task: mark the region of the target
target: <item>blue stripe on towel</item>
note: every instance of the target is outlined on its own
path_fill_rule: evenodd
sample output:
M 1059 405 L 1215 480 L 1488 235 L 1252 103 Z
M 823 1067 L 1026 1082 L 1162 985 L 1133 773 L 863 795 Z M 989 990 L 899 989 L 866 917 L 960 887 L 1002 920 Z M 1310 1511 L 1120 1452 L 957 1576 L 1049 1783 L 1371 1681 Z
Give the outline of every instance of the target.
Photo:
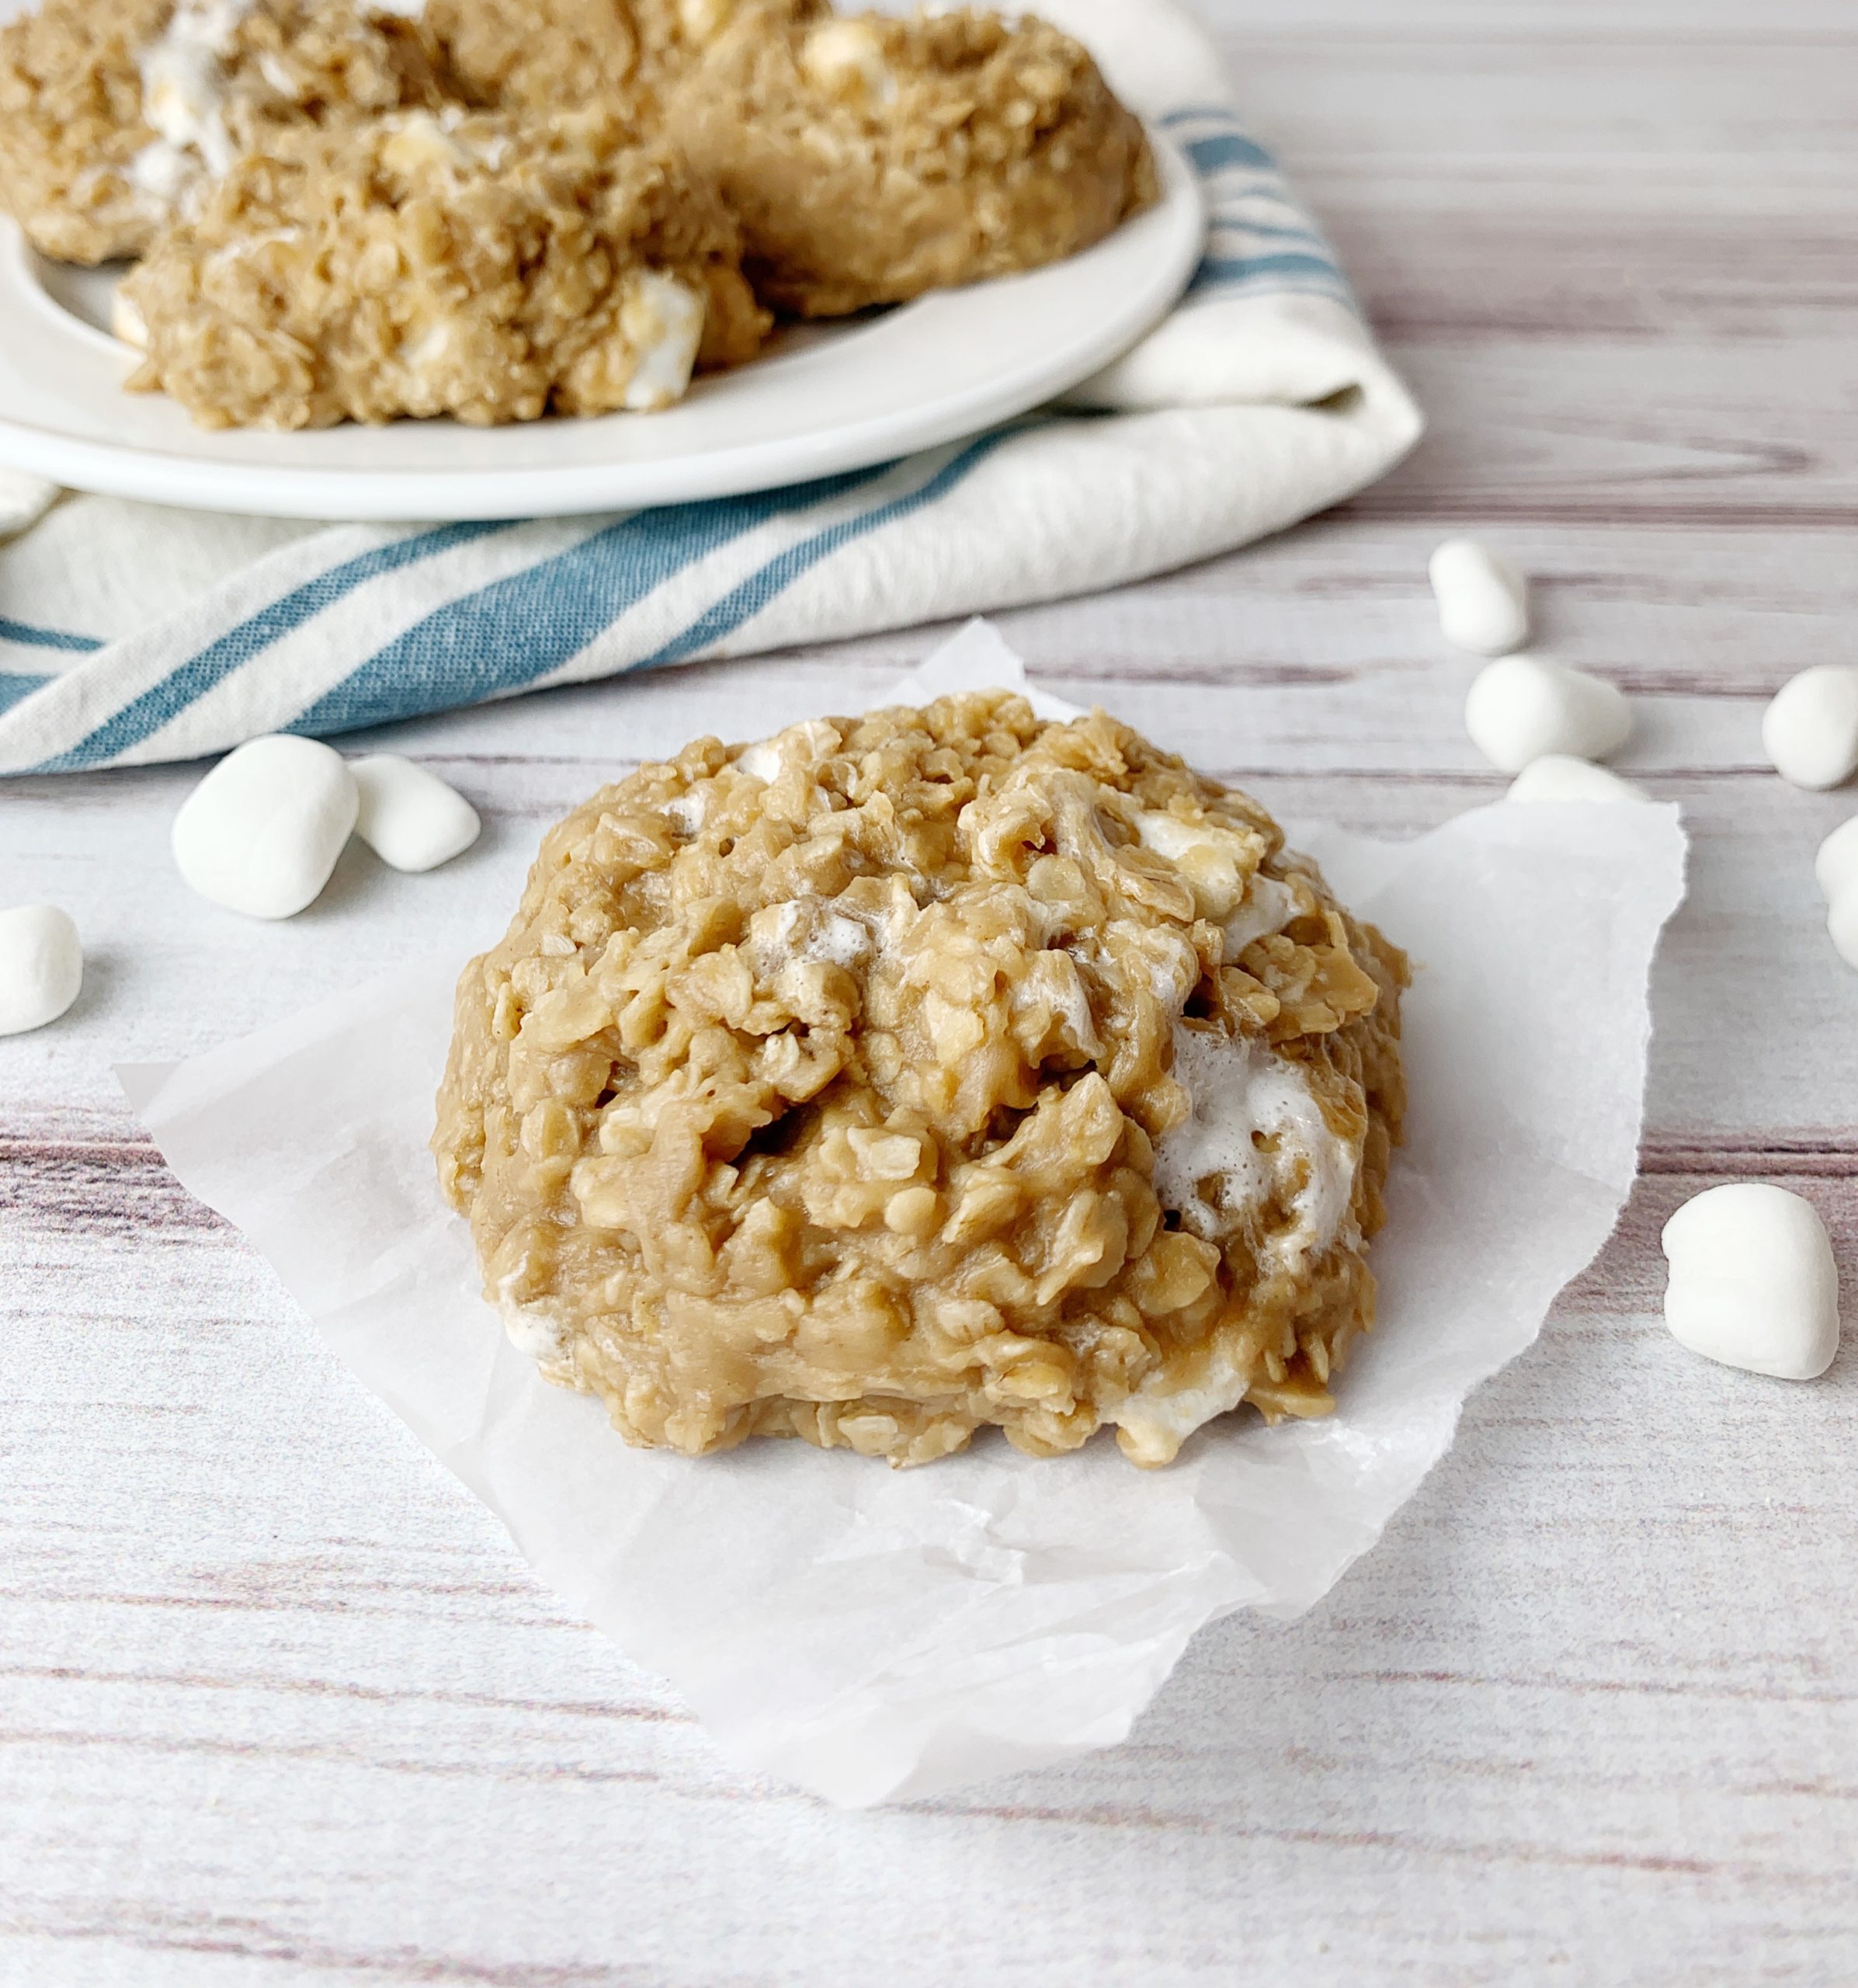
M 776 555 L 712 606 L 683 631 L 642 661 L 645 667 L 681 659 L 726 638 L 759 613 L 797 578 L 842 545 L 939 500 L 960 484 L 993 449 L 1024 428 L 1007 427 L 983 434 L 966 447 L 919 488 L 850 520 L 841 520 Z
M 385 544 L 320 574 L 226 632 L 66 750 L 32 770 L 39 773 L 77 770 L 113 758 L 141 742 L 262 650 L 372 579 L 414 564 L 479 537 L 510 529 L 509 523 L 469 522 L 450 524 Z
M 1306 226 L 1290 226 L 1255 221 L 1238 214 L 1222 215 L 1216 210 L 1210 215 L 1210 231 L 1238 231 L 1262 238 L 1297 241 L 1313 245 L 1319 249 L 1326 249 L 1328 244 L 1314 228 Z
M 1224 253 L 1217 242 L 1209 247 L 1188 288 L 1189 297 L 1248 289 L 1321 290 L 1352 309 L 1358 308 L 1346 278 L 1321 231 L 1309 224 L 1289 191 L 1274 155 L 1243 132 L 1232 109 L 1223 105 L 1183 106 L 1161 119 L 1165 127 L 1214 126 L 1215 129 L 1182 138 L 1183 149 L 1208 188 L 1210 233 L 1242 233 L 1260 242 L 1298 243 L 1302 247 L 1252 253 L 1250 241 Z M 1288 210 L 1294 221 L 1255 221 L 1224 203 L 1262 200 Z M 1252 176 L 1249 182 L 1217 183 L 1215 176 L 1233 172 Z
M 443 605 L 377 652 L 297 716 L 286 729 L 311 735 L 345 732 L 478 702 L 532 683 L 568 661 L 657 587 L 725 544 L 784 513 L 810 509 L 866 485 L 895 468 L 894 463 L 747 497 L 669 506 L 636 513 L 550 559 Z
M 0 712 L 3 712 L 46 683 L 54 679 L 48 676 L 0 671 Z
M 1189 287 L 1189 294 L 1200 294 L 1210 289 L 1241 287 L 1262 279 L 1312 278 L 1346 295 L 1346 284 L 1337 266 L 1326 256 L 1308 252 L 1281 252 L 1253 256 L 1210 256 L 1203 259 Z
M 1203 176 L 1238 165 L 1275 172 L 1280 169 L 1273 156 L 1255 142 L 1236 132 L 1223 132 L 1186 141 L 1182 148 L 1195 168 Z
M 90 652 L 105 646 L 101 639 L 64 631 L 23 622 L 0 614 L 0 640 L 24 645 L 71 652 Z

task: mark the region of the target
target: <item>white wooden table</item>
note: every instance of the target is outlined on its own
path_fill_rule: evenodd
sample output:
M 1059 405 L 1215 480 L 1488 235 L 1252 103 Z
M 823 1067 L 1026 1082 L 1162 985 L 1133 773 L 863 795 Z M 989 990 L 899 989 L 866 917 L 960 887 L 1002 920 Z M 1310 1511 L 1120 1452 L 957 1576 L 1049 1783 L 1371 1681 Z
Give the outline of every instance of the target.
M 1559 1305 L 1540 1344 L 1471 1403 L 1458 1444 L 1373 1555 L 1300 1623 L 1228 1622 L 1203 1635 L 1130 1744 L 1076 1766 L 894 1812 L 847 1816 L 728 1771 L 673 1698 L 541 1590 L 495 1524 L 319 1350 L 261 1262 L 167 1178 L 116 1094 L 109 1062 L 179 1055 L 279 1016 L 461 919 L 494 927 L 540 826 L 616 767 L 673 748 L 660 685 L 592 689 L 406 728 L 396 739 L 470 791 L 490 822 L 481 851 L 429 880 L 397 878 L 351 853 L 322 905 L 281 930 L 210 915 L 172 877 L 165 838 L 186 772 L 13 782 L 0 789 L 0 902 L 55 897 L 93 937 L 89 985 L 66 1026 L 0 1044 L 0 1977 L 9 1985 L 450 1983 L 727 1988 L 794 1983 L 1075 1984 L 1842 1981 L 1858 1977 L 1857 1363 L 1805 1388 L 1734 1375 L 1683 1356 L 1658 1323 L 1660 1222 L 1682 1196 L 1723 1176 L 1780 1178 L 1822 1208 L 1858 1289 L 1858 985 L 1826 947 L 1809 869 L 1815 839 L 1858 802 L 1787 791 L 1758 765 L 1760 700 L 1795 669 L 1853 655 L 1858 593 L 1858 19 L 1849 0 L 1228 0 L 1224 19 L 1256 119 L 1314 196 L 1434 422 L 1423 450 L 1381 488 L 1278 543 L 1116 596 L 1007 617 L 1009 634 L 1061 691 L 1098 697 L 1287 812 L 1409 832 L 1496 792 L 1458 723 L 1469 664 L 1440 648 L 1423 593 L 1424 556 L 1448 525 L 1486 529 L 1535 572 L 1552 652 L 1617 676 L 1641 714 L 1627 769 L 1686 809 L 1697 839 L 1693 893 L 1661 961 L 1644 1176 L 1619 1236 Z M 821 702 L 847 666 L 875 681 L 922 650 L 916 635 L 701 674 L 707 724 L 740 737 Z

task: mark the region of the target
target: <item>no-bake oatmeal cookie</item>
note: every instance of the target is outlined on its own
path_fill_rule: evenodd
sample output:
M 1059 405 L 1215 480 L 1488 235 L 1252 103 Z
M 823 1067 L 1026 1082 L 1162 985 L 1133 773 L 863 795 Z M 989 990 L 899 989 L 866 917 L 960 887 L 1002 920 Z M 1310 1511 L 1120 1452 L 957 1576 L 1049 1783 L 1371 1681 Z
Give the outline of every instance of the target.
M 1011 25 L 993 15 L 964 11 L 899 19 L 872 15 L 799 21 L 747 9 L 722 33 L 672 99 L 669 117 L 691 162 L 716 185 L 745 228 L 749 271 L 760 294 L 779 308 L 806 316 L 830 316 L 1061 259 L 1094 242 L 1157 195 L 1154 162 L 1138 120 L 1114 97 L 1087 52 L 1075 40 L 1032 16 Z
M 826 0 L 428 0 L 425 17 L 445 50 L 450 72 L 463 92 L 474 101 L 500 107 L 561 107 L 599 99 L 630 106 L 643 121 L 660 115 L 665 92 L 748 4 L 754 4 L 769 19 L 809 18 L 826 12 Z
M 488 1296 L 550 1378 L 598 1395 L 628 1441 L 699 1454 L 766 1433 L 913 1465 L 958 1450 L 987 1424 L 1039 1456 L 1074 1449 L 1106 1423 L 1135 1462 L 1165 1464 L 1194 1428 L 1249 1401 L 1269 1420 L 1326 1413 L 1332 1373 L 1374 1312 L 1366 1253 L 1403 1106 L 1398 1037 L 1404 956 L 1342 907 L 1264 812 L 1103 715 L 1045 725 L 1020 697 L 998 693 L 804 725 L 746 749 L 706 739 L 596 795 L 547 836 L 509 933 L 464 973 L 433 1144 L 444 1193 L 471 1219 Z
M 385 5 L 373 8 L 346 0 L 46 0 L 39 9 L 0 30 L 0 200 L 44 254 L 85 265 L 141 254 L 172 216 L 189 211 L 239 152 L 266 146 L 280 128 L 321 123 L 443 101 L 442 54 L 424 26 Z
M 683 394 L 694 367 L 739 363 L 756 351 L 769 322 L 741 276 L 735 224 L 667 146 L 634 144 L 627 120 L 597 109 L 516 120 L 455 110 L 392 116 L 342 133 L 308 130 L 280 135 L 269 154 L 246 155 L 214 187 L 197 220 L 172 227 L 120 287 L 120 330 L 147 353 L 130 386 L 168 391 L 203 424 L 297 428 L 446 413 L 474 424 L 665 406 Z

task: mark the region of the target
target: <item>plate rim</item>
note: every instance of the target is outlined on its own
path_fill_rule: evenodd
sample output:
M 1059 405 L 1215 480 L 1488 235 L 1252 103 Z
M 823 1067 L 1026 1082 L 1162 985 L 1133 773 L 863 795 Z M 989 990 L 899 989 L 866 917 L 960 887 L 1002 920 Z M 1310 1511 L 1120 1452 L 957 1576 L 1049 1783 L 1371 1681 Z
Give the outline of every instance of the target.
M 564 465 L 340 467 L 212 461 L 133 443 L 99 442 L 0 415 L 0 465 L 44 476 L 74 489 L 182 508 L 332 522 L 439 523 L 578 515 L 738 496 L 870 467 L 975 435 L 1064 394 L 1125 351 L 1171 311 L 1187 287 L 1204 245 L 1204 196 L 1198 177 L 1168 133 L 1146 126 L 1162 180 L 1162 229 L 1153 283 L 1137 290 L 1129 311 L 1107 317 L 1071 344 L 1062 366 L 1027 360 L 1010 373 L 922 405 L 836 426 L 686 456 Z M 42 308 L 66 332 L 129 351 L 53 299 L 26 271 L 30 248 L 11 223 L 10 256 Z M 902 306 L 889 321 L 936 309 L 964 292 L 939 290 Z M 1075 256 L 1020 276 L 1047 276 L 1077 260 Z

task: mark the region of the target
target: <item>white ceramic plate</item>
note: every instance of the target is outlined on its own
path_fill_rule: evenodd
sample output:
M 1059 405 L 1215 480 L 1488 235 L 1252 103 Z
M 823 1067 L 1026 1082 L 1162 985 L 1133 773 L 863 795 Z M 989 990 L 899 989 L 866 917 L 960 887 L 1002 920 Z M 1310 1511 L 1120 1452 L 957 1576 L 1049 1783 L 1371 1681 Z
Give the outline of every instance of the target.
M 0 463 L 76 488 L 185 506 L 323 520 L 445 520 L 576 513 L 733 495 L 866 466 L 970 433 L 1032 408 L 1083 381 L 1156 323 L 1181 294 L 1200 255 L 1205 228 L 1197 179 L 1165 137 L 1155 134 L 1164 198 L 1092 248 L 1051 267 L 932 295 L 868 318 L 789 335 L 754 364 L 700 381 L 671 410 L 474 429 L 445 419 L 288 433 L 200 429 L 166 397 L 123 391 L 134 356 L 107 334 L 110 276 L 50 264 L 35 255 L 9 222 L 0 242 Z

